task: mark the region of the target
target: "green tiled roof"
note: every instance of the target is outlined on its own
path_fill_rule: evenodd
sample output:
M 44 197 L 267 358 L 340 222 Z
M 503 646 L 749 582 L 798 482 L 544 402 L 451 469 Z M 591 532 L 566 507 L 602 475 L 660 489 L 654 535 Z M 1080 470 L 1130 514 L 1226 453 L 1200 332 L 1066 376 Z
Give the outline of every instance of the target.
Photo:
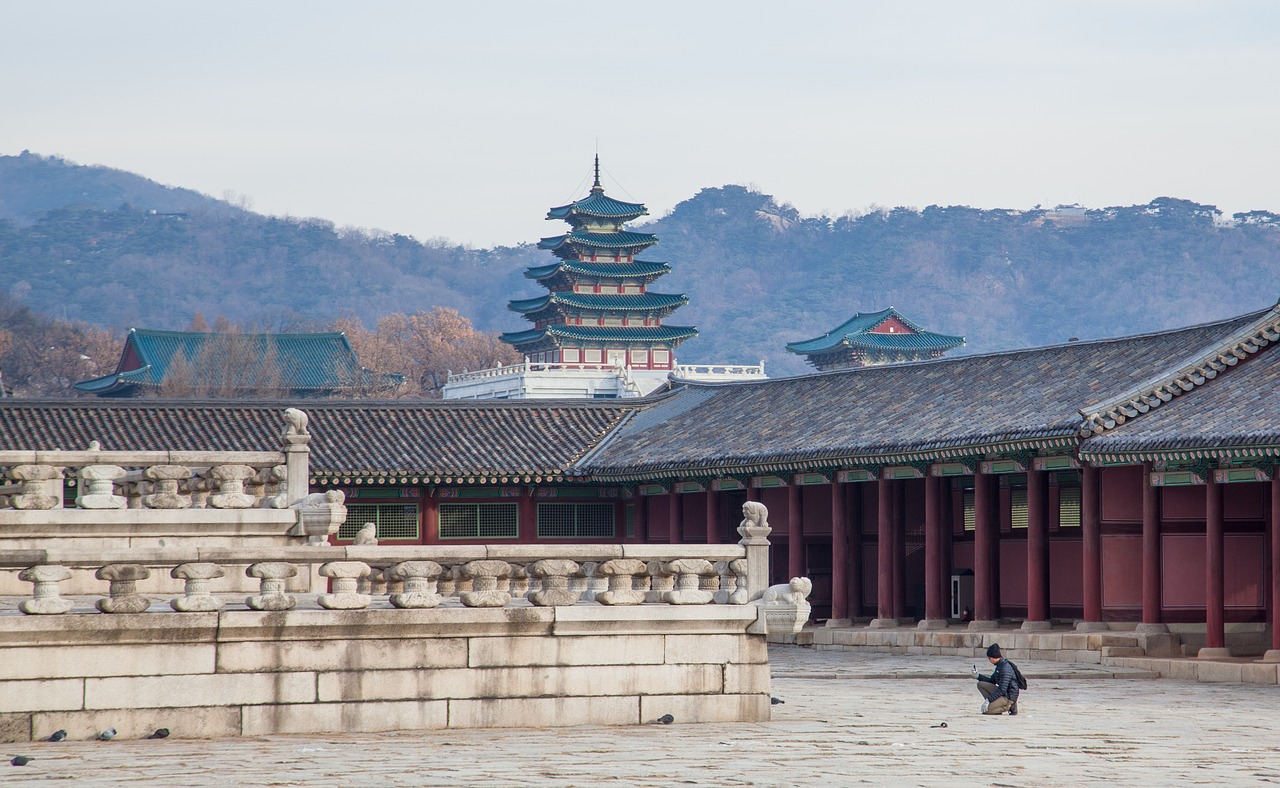
M 532 343 L 547 337 L 551 337 L 582 342 L 636 342 L 648 344 L 682 341 L 697 335 L 697 328 L 689 326 L 658 326 L 642 327 L 557 325 L 520 332 L 504 333 L 501 337 L 502 341 L 518 346 Z
M 591 195 L 570 204 L 551 208 L 547 215 L 547 219 L 569 220 L 574 216 L 582 216 L 627 220 L 648 214 L 644 204 L 623 202 L 607 196 L 601 191 L 593 189 Z
M 682 294 L 670 294 L 649 292 L 633 294 L 589 294 L 569 292 L 555 292 L 540 297 L 509 301 L 509 308 L 513 311 L 529 314 L 542 310 L 551 305 L 561 305 L 580 310 L 593 311 L 659 311 L 673 309 L 688 303 L 687 297 Z
M 202 354 L 231 354 L 252 359 L 249 363 L 236 362 L 237 371 L 244 377 L 244 388 L 252 389 L 268 378 L 293 391 L 340 389 L 358 382 L 367 371 L 362 368 L 344 334 L 340 332 L 290 334 L 228 334 L 132 329 L 128 335 L 120 364 L 113 374 L 74 384 L 77 390 L 97 394 L 126 394 L 138 387 L 158 387 L 164 385 L 175 359 L 181 356 L 191 371 L 198 376 Z M 275 361 L 275 370 L 264 366 L 269 361 Z M 222 345 L 209 345 L 218 340 Z
M 874 313 L 858 313 L 843 324 L 820 337 L 786 344 L 786 349 L 799 354 L 816 354 L 836 350 L 842 347 L 864 348 L 874 350 L 947 350 L 964 344 L 964 337 L 939 334 L 924 330 L 891 307 Z M 889 318 L 895 318 L 918 333 L 912 334 L 905 333 L 897 334 L 871 333 L 875 328 Z
M 568 234 L 544 238 L 539 241 L 538 248 L 556 251 L 565 245 L 584 246 L 593 248 L 616 249 L 634 247 L 646 247 L 657 243 L 658 239 L 653 234 L 622 231 L 611 233 L 593 233 L 576 230 Z
M 656 262 L 636 261 L 629 263 L 599 262 L 588 262 L 572 260 L 558 262 L 543 266 L 532 267 L 526 270 L 524 276 L 529 279 L 540 280 L 551 277 L 561 272 L 589 277 L 612 278 L 655 278 L 670 272 L 670 266 L 664 262 Z

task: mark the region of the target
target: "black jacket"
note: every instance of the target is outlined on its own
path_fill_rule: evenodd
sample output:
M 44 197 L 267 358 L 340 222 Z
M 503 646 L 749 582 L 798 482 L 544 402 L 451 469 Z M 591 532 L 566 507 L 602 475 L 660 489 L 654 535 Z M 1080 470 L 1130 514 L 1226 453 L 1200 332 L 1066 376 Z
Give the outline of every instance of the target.
M 978 680 L 994 684 L 996 689 L 986 700 L 993 701 L 998 697 L 1007 697 L 1011 703 L 1016 703 L 1020 692 L 1013 665 L 1008 659 L 1002 657 L 995 667 L 994 672 L 989 676 L 979 675 Z

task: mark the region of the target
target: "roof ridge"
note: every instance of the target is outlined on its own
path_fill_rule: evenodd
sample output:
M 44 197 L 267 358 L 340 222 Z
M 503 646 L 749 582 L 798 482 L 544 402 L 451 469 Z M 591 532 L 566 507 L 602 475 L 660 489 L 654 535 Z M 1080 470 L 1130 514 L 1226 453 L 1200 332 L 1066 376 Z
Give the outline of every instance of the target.
M 1256 319 L 1225 337 L 1212 342 L 1184 357 L 1183 361 L 1117 395 L 1101 401 L 1088 410 L 1081 408 L 1079 412 L 1083 418 L 1080 428 L 1081 436 L 1099 435 L 1211 380 L 1219 374 L 1254 355 L 1273 342 L 1280 341 L 1280 301 L 1274 306 L 1259 315 Z

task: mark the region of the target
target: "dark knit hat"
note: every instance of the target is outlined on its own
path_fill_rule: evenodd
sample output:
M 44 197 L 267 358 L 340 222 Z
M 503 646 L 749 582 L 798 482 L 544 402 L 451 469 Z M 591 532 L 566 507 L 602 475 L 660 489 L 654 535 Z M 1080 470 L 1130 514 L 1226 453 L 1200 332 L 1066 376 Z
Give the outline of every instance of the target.
M 998 645 L 993 643 L 987 650 L 986 654 L 988 658 L 1001 658 L 1001 653 L 1000 649 Z

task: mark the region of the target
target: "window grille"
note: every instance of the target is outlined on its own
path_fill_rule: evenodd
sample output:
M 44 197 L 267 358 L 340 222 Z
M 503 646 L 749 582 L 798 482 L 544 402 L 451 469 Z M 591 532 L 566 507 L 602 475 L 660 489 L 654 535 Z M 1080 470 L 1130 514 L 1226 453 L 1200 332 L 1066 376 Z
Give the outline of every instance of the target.
M 419 540 L 419 513 L 417 504 L 393 503 L 347 503 L 347 519 L 339 529 L 337 536 L 339 540 L 354 540 L 357 533 L 366 523 L 373 522 L 376 526 L 377 539 L 398 540 Z
M 1024 529 L 1028 527 L 1029 513 L 1027 488 L 1012 488 L 1011 491 L 1011 526 L 1015 529 Z
M 1081 527 L 1081 487 L 1059 487 L 1059 527 L 1063 528 L 1070 527 Z
M 976 531 L 975 510 L 975 501 L 974 492 L 970 490 L 963 493 L 963 522 L 965 531 Z
M 518 537 L 518 503 L 456 503 L 439 505 L 439 537 L 443 539 L 514 538 Z
M 539 538 L 613 538 L 615 529 L 614 518 L 614 505 L 610 503 L 543 503 L 538 505 L 537 516 L 537 533 Z

